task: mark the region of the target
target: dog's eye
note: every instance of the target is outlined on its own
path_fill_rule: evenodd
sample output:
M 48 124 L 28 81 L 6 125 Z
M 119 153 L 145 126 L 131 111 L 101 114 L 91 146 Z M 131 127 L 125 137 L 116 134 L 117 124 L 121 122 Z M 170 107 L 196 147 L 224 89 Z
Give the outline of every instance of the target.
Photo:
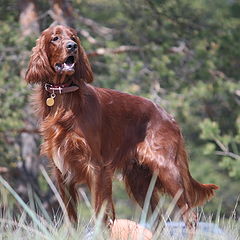
M 59 38 L 60 37 L 56 36 L 51 40 L 53 41 L 57 41 Z
M 73 36 L 72 35 L 71 40 L 76 42 L 76 38 Z

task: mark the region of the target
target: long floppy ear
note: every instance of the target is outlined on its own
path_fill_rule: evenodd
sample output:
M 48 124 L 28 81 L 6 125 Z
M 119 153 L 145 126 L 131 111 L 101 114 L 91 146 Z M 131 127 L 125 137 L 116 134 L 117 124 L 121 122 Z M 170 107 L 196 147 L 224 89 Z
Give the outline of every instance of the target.
M 78 64 L 79 68 L 79 72 L 80 78 L 82 78 L 85 82 L 90 83 L 93 81 L 93 74 L 91 66 L 87 56 L 82 46 L 81 45 L 79 38 L 77 38 L 77 41 L 79 49 L 79 60 Z
M 53 70 L 52 70 L 47 56 L 45 42 L 45 36 L 44 32 L 43 32 L 39 39 L 36 42 L 36 46 L 32 49 L 32 53 L 28 67 L 25 77 L 25 80 L 29 83 L 36 83 L 47 82 L 51 77 L 53 73 Z

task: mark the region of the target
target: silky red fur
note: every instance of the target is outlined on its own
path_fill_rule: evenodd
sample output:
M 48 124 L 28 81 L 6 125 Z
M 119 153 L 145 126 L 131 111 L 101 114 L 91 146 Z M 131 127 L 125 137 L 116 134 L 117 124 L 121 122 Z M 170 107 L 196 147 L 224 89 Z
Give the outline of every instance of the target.
M 99 88 L 89 85 L 93 80 L 93 74 L 88 59 L 74 30 L 63 26 L 55 26 L 47 29 L 42 33 L 33 50 L 26 76 L 26 82 L 39 84 L 34 93 L 35 106 L 40 122 L 41 133 L 44 139 L 41 151 L 51 160 L 58 185 L 69 215 L 71 219 L 76 220 L 77 184 L 87 184 L 91 192 L 96 214 L 98 214 L 104 202 L 106 203 L 105 220 L 116 218 L 112 198 L 112 179 L 116 170 L 121 171 L 129 194 L 142 208 L 153 172 L 158 176 L 150 203 L 153 211 L 159 200 L 159 192 L 165 192 L 174 197 L 179 191 L 183 192 L 176 203 L 182 210 L 185 222 L 190 226 L 192 220 L 189 214 L 191 208 L 203 204 L 212 197 L 217 186 L 212 184 L 202 184 L 193 179 L 189 171 L 187 154 L 185 150 L 183 138 L 178 125 L 172 116 L 159 106 L 144 98 L 109 89 Z M 65 47 L 65 42 L 73 39 L 78 45 L 76 56 L 75 72 L 71 74 L 57 74 L 54 69 L 54 64 L 68 56 Z M 80 87 L 77 91 L 56 96 L 54 106 L 48 107 L 45 102 L 49 94 L 44 88 L 45 83 L 57 84 L 71 82 Z M 60 40 L 56 43 L 51 40 L 56 35 L 60 36 Z

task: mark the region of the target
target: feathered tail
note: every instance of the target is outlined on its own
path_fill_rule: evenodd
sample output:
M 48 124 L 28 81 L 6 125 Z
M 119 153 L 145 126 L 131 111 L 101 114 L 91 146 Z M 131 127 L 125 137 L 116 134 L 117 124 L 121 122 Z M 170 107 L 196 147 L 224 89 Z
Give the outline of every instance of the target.
M 190 176 L 190 183 L 192 186 L 192 191 L 188 193 L 191 197 L 190 196 L 191 202 L 191 206 L 193 207 L 197 206 L 202 205 L 207 201 L 211 199 L 214 195 L 215 194 L 214 190 L 217 190 L 219 187 L 214 184 L 202 184 L 198 182 L 195 180 Z
M 188 157 L 182 142 L 182 145 L 179 150 L 177 160 L 180 167 L 180 173 L 182 177 L 186 196 L 188 201 L 192 208 L 193 207 L 194 207 L 202 205 L 213 197 L 215 193 L 214 190 L 217 190 L 219 187 L 214 184 L 202 184 L 197 181 L 193 179 L 189 171 L 188 164 Z

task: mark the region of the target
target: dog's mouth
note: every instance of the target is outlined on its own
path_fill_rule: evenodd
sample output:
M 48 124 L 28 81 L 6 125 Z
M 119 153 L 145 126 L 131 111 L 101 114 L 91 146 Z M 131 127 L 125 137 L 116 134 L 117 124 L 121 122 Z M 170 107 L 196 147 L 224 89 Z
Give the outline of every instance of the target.
M 68 56 L 64 62 L 62 63 L 57 63 L 55 64 L 55 68 L 56 72 L 61 73 L 65 72 L 68 73 L 72 73 L 76 70 L 74 70 L 75 62 L 75 57 L 73 56 Z

